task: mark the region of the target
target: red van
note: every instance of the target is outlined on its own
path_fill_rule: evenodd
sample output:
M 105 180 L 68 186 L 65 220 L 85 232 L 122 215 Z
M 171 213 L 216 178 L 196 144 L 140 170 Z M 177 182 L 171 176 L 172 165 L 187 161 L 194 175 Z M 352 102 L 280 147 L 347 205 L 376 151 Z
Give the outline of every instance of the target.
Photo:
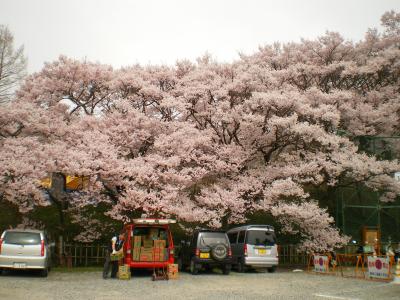
M 174 245 L 172 236 L 169 225 L 177 222 L 175 220 L 167 219 L 134 219 L 132 224 L 128 224 L 123 227 L 126 234 L 126 238 L 124 248 L 124 263 L 130 266 L 130 268 L 162 268 L 174 263 Z

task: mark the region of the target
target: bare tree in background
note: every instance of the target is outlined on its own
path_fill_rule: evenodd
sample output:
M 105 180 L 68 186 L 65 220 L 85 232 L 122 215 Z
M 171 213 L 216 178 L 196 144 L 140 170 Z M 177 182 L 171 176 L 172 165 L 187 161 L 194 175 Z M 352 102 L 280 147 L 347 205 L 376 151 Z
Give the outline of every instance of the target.
M 20 81 L 26 74 L 26 59 L 23 53 L 24 47 L 22 46 L 17 49 L 14 49 L 13 42 L 14 38 L 7 26 L 0 25 L 0 103 L 11 101 L 11 97 L 14 92 L 16 87 Z

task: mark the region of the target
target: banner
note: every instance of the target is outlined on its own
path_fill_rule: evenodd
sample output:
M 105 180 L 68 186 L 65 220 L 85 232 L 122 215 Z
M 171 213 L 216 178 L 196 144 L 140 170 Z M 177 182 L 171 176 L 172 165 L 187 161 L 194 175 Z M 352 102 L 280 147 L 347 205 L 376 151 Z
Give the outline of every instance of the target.
M 368 274 L 370 278 L 376 278 L 385 279 L 389 278 L 390 266 L 390 262 L 389 257 L 377 257 L 369 256 L 367 257 L 368 267 Z
M 316 272 L 325 273 L 329 271 L 329 261 L 327 256 L 324 256 L 314 255 L 314 271 Z

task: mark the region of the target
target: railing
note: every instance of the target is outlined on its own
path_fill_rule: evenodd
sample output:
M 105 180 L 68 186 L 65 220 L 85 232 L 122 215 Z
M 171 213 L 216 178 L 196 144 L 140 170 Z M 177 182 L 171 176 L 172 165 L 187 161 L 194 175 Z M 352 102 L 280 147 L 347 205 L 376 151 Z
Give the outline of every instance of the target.
M 56 248 L 53 254 L 53 262 L 58 265 L 63 265 L 71 267 L 84 266 L 99 266 L 103 264 L 105 258 L 107 246 L 103 245 L 87 244 L 64 244 L 62 253 L 64 253 L 63 257 L 59 257 L 59 249 Z M 298 245 L 279 245 L 279 264 L 288 266 L 291 265 L 295 266 L 298 265 L 306 266 L 308 262 L 308 254 L 298 251 Z
M 304 252 L 300 252 L 298 246 L 296 245 L 280 245 L 279 248 L 279 265 L 287 265 L 285 266 L 293 265 L 293 266 L 297 265 L 306 266 L 308 262 L 308 254 Z
M 63 258 L 57 254 L 61 252 L 57 248 L 54 254 L 54 261 L 56 264 L 65 265 L 70 267 L 83 266 L 89 266 L 102 265 L 104 262 L 107 246 L 102 245 L 80 244 L 64 244 L 62 253 L 64 253 Z
M 60 258 L 58 254 L 60 249 L 57 249 L 53 255 L 53 260 L 55 264 L 60 264 L 70 266 L 88 266 L 103 265 L 107 247 L 104 245 L 80 244 L 64 244 L 63 249 L 64 256 Z M 279 245 L 279 264 L 286 266 L 307 266 L 309 257 L 307 253 L 299 251 L 299 247 L 296 245 Z M 358 246 L 353 245 L 347 245 L 336 253 L 349 254 L 356 254 Z

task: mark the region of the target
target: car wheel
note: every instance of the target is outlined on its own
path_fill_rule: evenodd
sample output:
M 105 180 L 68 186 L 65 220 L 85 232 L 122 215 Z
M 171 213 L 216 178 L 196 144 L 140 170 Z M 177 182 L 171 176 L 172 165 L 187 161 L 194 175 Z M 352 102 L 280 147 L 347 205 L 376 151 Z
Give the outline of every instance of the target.
M 213 246 L 211 250 L 211 254 L 214 259 L 220 261 L 224 260 L 226 258 L 228 254 L 228 250 L 227 246 L 222 244 L 218 244 L 218 245 Z
M 199 270 L 194 260 L 192 259 L 190 263 L 190 271 L 192 275 L 197 275 Z
M 231 265 L 225 265 L 222 267 L 222 271 L 224 275 L 229 275 L 231 270 Z
M 274 267 L 267 268 L 269 274 L 270 273 L 274 273 L 276 270 L 276 266 L 272 266 Z
M 237 265 L 237 271 L 240 273 L 242 273 L 246 271 L 246 269 L 244 263 L 242 259 L 239 259 Z
M 47 277 L 48 275 L 48 269 L 46 268 L 41 271 L 41 276 L 43 277 Z

